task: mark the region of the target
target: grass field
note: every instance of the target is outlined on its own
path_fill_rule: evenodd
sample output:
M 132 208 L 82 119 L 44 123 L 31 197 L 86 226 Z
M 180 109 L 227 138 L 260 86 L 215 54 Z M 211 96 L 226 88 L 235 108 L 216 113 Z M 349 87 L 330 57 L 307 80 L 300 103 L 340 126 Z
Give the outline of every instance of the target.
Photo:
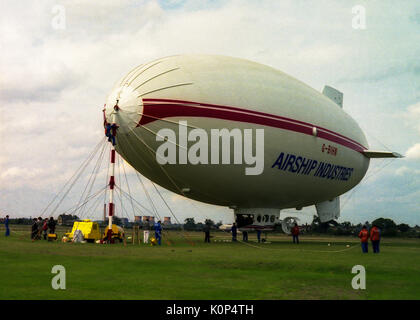
M 254 243 L 255 234 L 250 234 L 249 244 L 214 241 L 229 239 L 229 235 L 222 232 L 212 233 L 212 244 L 203 243 L 203 233 L 188 233 L 190 239 L 194 241 L 194 246 L 182 238 L 180 233 L 173 232 L 166 235 L 173 243 L 169 246 L 165 240 L 161 247 L 127 244 L 104 245 L 96 244 L 77 244 L 41 241 L 31 242 L 29 234 L 29 226 L 11 226 L 12 236 L 5 238 L 3 225 L 0 236 L 0 299 L 420 299 L 420 239 L 383 239 L 379 255 L 361 253 L 358 239 L 347 237 L 327 237 L 301 236 L 301 244 L 293 245 L 287 235 L 269 235 L 269 244 Z M 63 265 L 66 270 L 66 290 L 53 290 L 51 286 L 52 275 L 51 270 L 54 265 Z M 366 290 L 354 290 L 350 283 L 355 275 L 350 272 L 354 265 L 363 265 L 366 270 Z

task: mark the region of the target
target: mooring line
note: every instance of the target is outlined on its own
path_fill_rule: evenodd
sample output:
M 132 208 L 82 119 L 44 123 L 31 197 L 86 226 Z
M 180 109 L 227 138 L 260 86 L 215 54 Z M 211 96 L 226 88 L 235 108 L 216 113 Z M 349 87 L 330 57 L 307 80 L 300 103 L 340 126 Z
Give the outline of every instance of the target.
M 314 252 L 336 253 L 347 251 L 356 247 L 358 247 L 355 245 L 353 245 L 349 247 L 344 249 L 338 250 L 315 250 L 303 249 L 299 249 L 299 251 Z M 294 249 L 287 248 L 289 249 L 277 248 L 269 248 L 251 244 L 247 242 L 245 242 L 241 240 L 237 240 L 237 242 L 241 243 L 248 246 L 259 249 L 272 250 L 294 250 Z

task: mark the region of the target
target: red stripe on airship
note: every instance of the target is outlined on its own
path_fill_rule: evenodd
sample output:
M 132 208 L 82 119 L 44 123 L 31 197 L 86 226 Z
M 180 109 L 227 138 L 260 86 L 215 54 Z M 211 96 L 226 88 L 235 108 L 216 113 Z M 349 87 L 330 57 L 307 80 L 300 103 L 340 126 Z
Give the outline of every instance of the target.
M 353 140 L 333 131 L 308 123 L 293 119 L 251 110 L 242 109 L 234 107 L 199 103 L 179 100 L 163 99 L 143 99 L 143 115 L 139 122 L 138 126 L 143 125 L 161 119 L 172 117 L 199 117 L 214 118 L 256 124 L 278 128 L 290 131 L 302 133 L 308 135 L 313 135 L 313 127 L 317 127 L 317 137 L 325 139 L 339 144 L 356 151 L 361 152 L 367 148 Z
M 164 99 L 157 99 L 147 98 L 142 101 L 151 102 L 166 102 L 178 104 L 186 104 L 193 105 L 198 107 L 202 106 L 206 107 L 219 108 L 231 110 L 238 112 L 243 112 L 252 114 L 256 114 L 268 117 L 276 118 L 277 119 L 281 119 L 308 126 L 312 128 L 316 125 L 298 120 L 280 116 L 266 113 L 252 110 L 238 108 L 238 107 L 225 106 L 212 104 L 203 103 L 187 101 L 182 100 Z M 352 139 L 338 133 L 325 128 L 316 126 L 317 128 L 341 137 L 345 139 L 353 142 L 358 145 L 362 148 L 367 149 L 362 145 L 356 141 Z

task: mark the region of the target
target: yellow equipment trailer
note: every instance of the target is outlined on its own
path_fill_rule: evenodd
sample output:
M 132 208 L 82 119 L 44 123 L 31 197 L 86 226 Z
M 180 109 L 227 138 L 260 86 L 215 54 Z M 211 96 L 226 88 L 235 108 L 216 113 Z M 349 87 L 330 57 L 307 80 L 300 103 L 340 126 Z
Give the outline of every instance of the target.
M 71 232 L 65 234 L 65 237 L 72 238 L 73 238 L 74 232 L 77 230 L 81 230 L 82 233 L 84 238 L 87 242 L 94 242 L 101 239 L 101 234 L 99 226 L 99 224 L 88 219 L 84 219 L 86 220 L 79 221 L 75 221 Z

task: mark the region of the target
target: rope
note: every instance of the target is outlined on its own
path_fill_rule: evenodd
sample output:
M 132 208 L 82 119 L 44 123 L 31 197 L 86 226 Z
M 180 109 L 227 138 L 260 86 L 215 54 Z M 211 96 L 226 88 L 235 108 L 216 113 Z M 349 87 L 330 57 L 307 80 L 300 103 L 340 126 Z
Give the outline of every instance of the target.
M 171 213 L 174 217 L 174 218 L 178 224 L 181 224 L 177 217 L 176 218 L 175 214 L 170 207 L 163 197 L 153 181 L 151 181 L 151 182 L 158 194 L 165 204 Z
M 69 189 L 65 192 L 63 196 L 55 208 L 54 208 L 49 216 L 51 217 L 55 211 L 67 195 L 88 165 L 93 158 L 97 151 L 105 140 L 106 139 L 102 138 L 99 143 L 95 146 L 93 150 L 89 155 L 82 163 L 76 171 L 71 177 L 65 184 L 60 191 L 56 194 L 52 200 L 41 213 L 40 217 L 44 217 L 43 216 L 47 210 L 54 202 L 58 197 L 62 191 L 63 191 L 73 178 L 75 178 L 73 182 L 70 185 Z
M 153 204 L 153 202 L 149 200 L 152 204 L 156 215 L 159 216 L 156 209 Z M 131 148 L 131 145 L 126 137 L 124 136 L 125 141 L 127 142 L 127 146 L 130 146 Z M 141 182 L 140 176 L 138 172 L 136 170 L 136 174 L 140 182 Z M 182 235 L 189 243 L 190 241 L 185 235 Z M 132 149 L 136 154 L 137 152 L 137 150 L 133 148 Z M 174 218 L 177 220 L 176 216 L 174 214 Z M 148 209 L 146 210 L 149 212 L 151 212 Z M 138 203 L 135 199 L 133 200 L 137 202 L 135 203 Z M 147 191 L 144 192 L 147 194 Z M 120 137 L 124 137 L 122 136 L 120 135 Z M 123 151 L 122 154 L 124 154 Z M 138 158 L 141 159 L 141 158 L 142 157 Z M 131 196 L 130 199 L 132 199 Z M 160 216 L 159 219 L 161 219 Z M 185 230 L 184 233 L 186 233 Z M 146 145 L 148 148 L 147 144 Z M 142 207 L 144 208 L 143 205 Z M 153 213 L 152 214 L 153 216 Z
M 121 211 L 122 215 L 125 215 L 125 219 L 126 218 L 130 219 L 130 215 L 127 212 L 125 208 L 122 204 L 122 195 L 117 191 L 119 190 L 115 189 L 115 192 L 117 196 L 120 200 L 121 204 Z
M 106 144 L 105 143 L 98 158 L 94 168 L 93 169 L 90 177 L 84 191 L 85 193 L 87 186 L 88 186 L 91 179 L 93 176 L 93 178 L 88 191 L 85 198 L 85 200 L 92 190 L 94 184 L 96 180 L 97 175 L 101 167 L 105 149 Z M 80 215 L 83 215 L 85 206 L 82 206 L 81 208 Z M 83 192 L 82 196 L 83 198 L 83 194 L 84 194 Z
M 130 200 L 133 212 L 134 217 L 135 215 L 134 205 L 132 200 L 130 187 L 129 185 L 127 176 L 124 163 L 124 160 L 121 158 L 122 161 L 121 161 L 123 169 L 126 182 L 128 190 L 129 196 L 130 194 Z
M 149 211 L 151 210 L 145 207 L 141 204 L 134 198 L 131 199 L 138 205 L 138 206 L 142 208 L 148 212 L 148 214 L 153 215 L 153 212 Z M 129 195 L 123 190 L 118 186 L 116 186 L 117 190 L 118 188 L 122 194 L 122 195 L 126 196 L 127 199 L 130 199 Z
M 98 197 L 89 208 L 86 212 L 88 212 L 86 213 L 92 212 L 92 216 L 93 218 L 93 214 L 97 209 L 98 207 L 101 202 L 101 197 Z M 103 191 L 103 192 L 106 196 L 106 187 Z
M 96 196 L 105 190 L 107 189 L 105 188 L 101 188 L 98 192 L 93 195 L 89 196 L 89 198 L 83 203 L 82 204 L 77 206 L 73 209 L 73 207 L 70 208 L 63 212 L 65 213 L 62 214 L 65 214 L 69 212 L 74 213 L 75 211 L 86 203 L 91 200 Z
M 378 139 L 371 134 L 366 131 L 365 131 L 367 135 L 371 138 L 372 138 L 381 144 L 386 150 L 392 152 L 389 148 Z
M 116 158 L 116 162 L 118 173 L 118 179 L 120 180 L 117 180 L 121 183 L 121 187 L 122 185 L 120 171 L 120 165 L 119 161 L 120 157 L 117 156 Z M 119 197 L 120 201 L 121 208 L 123 209 L 123 206 L 122 197 Z
M 151 197 L 147 190 L 147 189 L 144 184 L 139 173 L 136 171 L 136 174 L 139 180 L 140 181 L 144 191 L 152 206 L 154 210 L 156 215 L 161 222 L 163 220 L 161 216 L 160 216 L 156 207 L 153 202 Z M 165 236 L 169 242 L 171 242 L 169 238 L 164 232 L 163 227 L 161 232 L 162 236 Z
M 142 187 L 151 205 L 154 212 L 158 217 L 159 215 L 159 219 L 161 219 L 155 206 L 145 186 L 142 180 L 140 175 L 136 172 L 136 175 L 141 184 Z
M 108 155 L 107 168 L 106 175 L 105 188 L 107 188 L 109 183 L 109 176 L 110 176 L 109 172 L 111 157 L 111 148 L 109 145 L 108 151 Z M 105 191 L 104 196 L 104 201 L 105 215 L 105 219 L 106 217 L 106 198 L 107 194 Z M 104 221 L 105 223 L 105 220 Z
M 337 253 L 347 251 L 352 249 L 356 247 L 355 245 L 344 249 L 338 250 L 313 250 L 303 249 L 299 249 L 299 251 L 308 252 L 314 252 L 333 253 Z M 246 242 L 240 241 L 244 244 L 248 246 L 260 249 L 271 250 L 284 250 L 286 249 L 276 248 L 271 248 L 254 245 Z M 289 248 L 288 250 L 290 250 Z
M 171 245 L 171 241 L 170 239 L 164 231 L 163 233 L 163 229 L 161 233 L 162 237 L 163 237 L 167 240 L 169 245 Z M 124 207 L 122 207 L 123 209 L 123 214 L 124 212 L 129 219 L 129 216 Z M 121 188 L 118 188 L 119 192 L 118 193 L 116 189 L 116 192 L 119 197 L 120 195 L 120 192 L 123 191 Z M 160 219 L 161 219 L 159 215 L 158 214 L 159 218 Z

